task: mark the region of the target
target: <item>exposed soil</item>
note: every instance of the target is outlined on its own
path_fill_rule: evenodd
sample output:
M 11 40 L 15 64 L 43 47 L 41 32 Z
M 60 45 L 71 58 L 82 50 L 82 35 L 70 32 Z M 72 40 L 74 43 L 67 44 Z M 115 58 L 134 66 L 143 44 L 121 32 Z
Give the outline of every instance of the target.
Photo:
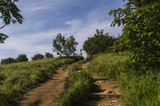
M 56 103 L 57 98 L 62 91 L 63 91 L 64 85 L 64 81 L 65 79 L 68 75 L 68 67 L 71 67 L 69 66 L 65 69 L 67 70 L 62 70 L 64 69 L 60 68 L 56 71 L 56 74 L 53 74 L 51 78 L 44 83 L 43 83 L 36 88 L 30 91 L 26 94 L 24 94 L 23 99 L 20 101 L 19 101 L 17 106 L 57 106 L 57 101 Z M 120 97 L 121 96 L 118 84 L 107 80 L 98 78 L 98 76 L 93 76 L 93 77 L 95 80 L 94 84 L 95 82 L 96 88 L 93 90 L 95 91 L 90 94 L 90 99 L 85 103 L 84 104 L 88 106 L 123 106 L 121 102 Z M 83 63 L 82 68 L 85 69 L 90 64 L 88 63 L 84 64 Z
M 61 68 L 59 68 L 56 72 L 56 74 L 53 74 L 51 78 L 44 83 L 43 83 L 38 87 L 30 91 L 26 94 L 24 94 L 23 98 L 18 104 L 18 106 L 56 106 L 56 100 L 59 94 L 63 91 L 64 81 L 68 74 L 68 69 L 64 70 Z
M 100 79 L 96 76 L 93 76 L 95 80 L 95 82 L 94 82 L 96 86 L 96 87 L 94 92 L 90 94 L 90 99 L 87 104 L 89 106 L 123 106 L 121 102 L 120 96 L 121 96 L 120 92 L 120 88 L 119 88 L 118 84 L 105 79 Z

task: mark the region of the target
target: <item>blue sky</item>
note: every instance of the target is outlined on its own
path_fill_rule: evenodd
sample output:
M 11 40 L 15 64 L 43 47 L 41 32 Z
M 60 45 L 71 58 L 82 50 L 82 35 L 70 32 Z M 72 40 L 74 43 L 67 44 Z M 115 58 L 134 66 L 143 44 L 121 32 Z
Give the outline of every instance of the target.
M 1 30 L 0 31 L 8 35 L 9 35 L 9 37 L 5 42 L 4 44 L 0 44 L 0 59 L 10 57 L 16 57 L 20 54 L 27 54 L 28 58 L 29 58 L 35 54 L 38 53 L 52 52 L 52 43 L 58 33 L 63 33 L 61 34 L 67 37 L 71 35 L 73 35 L 79 43 L 77 47 L 77 53 L 79 53 L 79 51 L 82 47 L 83 43 L 87 38 L 92 36 L 96 33 L 96 29 L 104 29 L 105 33 L 109 32 L 109 34 L 113 36 L 117 36 L 121 31 L 122 28 L 118 27 L 110 27 L 111 22 L 113 21 L 113 17 L 111 17 L 108 13 L 111 9 L 116 9 L 123 6 L 123 0 L 19 0 L 21 1 L 17 3 L 17 5 L 22 12 L 22 16 L 23 14 L 24 20 L 23 24 L 16 24 L 7 26 Z

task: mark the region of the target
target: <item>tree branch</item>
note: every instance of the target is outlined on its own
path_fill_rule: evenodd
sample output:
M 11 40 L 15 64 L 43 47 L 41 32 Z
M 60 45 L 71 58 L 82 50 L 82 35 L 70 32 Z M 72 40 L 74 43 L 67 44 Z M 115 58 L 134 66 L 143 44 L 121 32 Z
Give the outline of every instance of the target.
M 2 25 L 4 26 L 0 27 L 0 30 L 4 28 L 6 25 Z

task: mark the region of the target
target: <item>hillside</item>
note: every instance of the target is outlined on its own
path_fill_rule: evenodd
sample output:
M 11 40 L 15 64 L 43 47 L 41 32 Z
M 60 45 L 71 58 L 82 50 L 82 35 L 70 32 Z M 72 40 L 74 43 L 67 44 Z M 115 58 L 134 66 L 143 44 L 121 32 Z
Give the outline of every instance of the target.
M 29 62 L 17 63 L 6 65 L 1 65 L 0 68 L 0 106 L 6 106 L 11 105 L 20 99 L 24 93 L 25 93 L 29 90 L 35 87 L 39 84 L 43 82 L 47 79 L 54 73 L 56 73 L 56 69 L 61 66 L 64 65 L 66 66 L 71 63 L 75 61 L 82 58 L 75 57 L 71 58 L 62 58 L 58 57 L 58 58 L 45 59 Z
M 93 56 L 92 60 L 88 62 L 84 61 L 77 62 L 71 65 L 67 68 L 68 65 L 82 58 L 59 58 L 45 59 L 36 61 L 28 62 L 18 63 L 7 65 L 0 65 L 0 106 L 6 106 L 15 105 L 15 103 L 15 102 L 20 101 L 16 105 L 23 106 L 28 106 L 32 105 L 41 106 L 56 106 L 54 105 L 63 106 L 111 106 L 157 106 L 160 102 L 158 98 L 159 87 L 158 86 L 160 78 L 158 75 L 159 68 L 148 68 L 146 71 L 149 73 L 141 75 L 126 67 L 129 59 L 129 53 L 117 53 L 119 54 L 111 53 L 106 54 L 102 53 Z M 36 85 L 41 84 L 38 86 Z

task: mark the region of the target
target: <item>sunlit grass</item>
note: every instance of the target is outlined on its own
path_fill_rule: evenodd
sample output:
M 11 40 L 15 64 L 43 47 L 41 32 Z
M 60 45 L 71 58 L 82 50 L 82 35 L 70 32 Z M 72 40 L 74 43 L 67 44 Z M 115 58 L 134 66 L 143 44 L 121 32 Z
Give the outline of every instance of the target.
M 65 58 L 54 58 L 50 59 L 46 59 L 29 62 L 17 63 L 6 65 L 0 65 L 0 106 L 8 106 L 10 105 L 21 98 L 23 93 L 27 92 L 29 90 L 34 87 L 38 84 L 42 82 L 46 79 L 50 77 L 50 75 L 52 75 L 58 67 L 65 64 L 69 64 L 74 61 L 73 59 Z
M 79 72 L 77 72 L 77 70 L 82 69 L 80 64 L 76 63 L 78 64 L 75 64 L 71 67 L 69 71 L 70 71 L 69 75 L 66 79 L 65 81 L 64 90 L 60 95 L 59 102 L 58 106 L 76 106 L 77 104 L 80 105 L 80 103 L 85 102 L 83 101 L 88 99 L 88 95 L 91 90 L 92 90 L 93 82 L 91 74 L 89 74 L 86 70 L 82 70 Z
M 109 54 L 99 54 L 95 56 L 91 62 L 89 67 L 88 68 L 89 72 L 98 74 L 99 75 L 104 78 L 116 81 L 119 83 L 121 89 L 122 101 L 124 105 L 129 106 L 160 106 L 160 68 L 154 68 L 156 67 L 149 68 L 145 70 L 146 73 L 144 74 L 138 74 L 137 71 L 133 70 L 129 69 L 129 67 L 127 67 L 127 63 L 128 57 L 126 53 L 122 54 L 124 53 L 117 54 L 111 53 Z M 139 68 L 138 72 L 141 72 L 142 70 L 140 69 Z M 142 67 L 143 71 L 144 71 L 144 68 Z

